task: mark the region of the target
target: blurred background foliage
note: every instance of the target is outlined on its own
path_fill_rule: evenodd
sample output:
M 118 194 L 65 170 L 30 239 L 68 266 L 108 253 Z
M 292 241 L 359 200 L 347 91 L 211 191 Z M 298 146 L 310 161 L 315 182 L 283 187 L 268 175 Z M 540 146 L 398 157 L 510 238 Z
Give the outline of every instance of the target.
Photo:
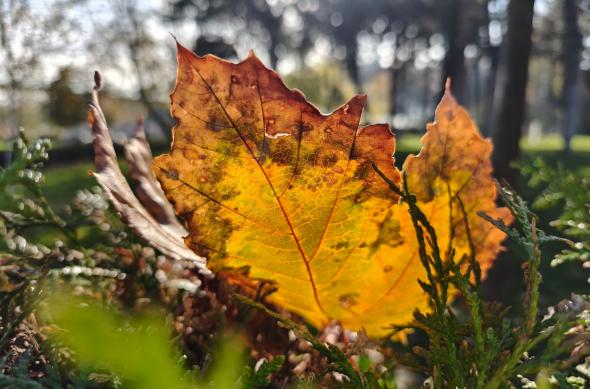
M 543 308 L 556 304 L 572 292 L 587 293 L 589 259 L 590 111 L 585 109 L 590 103 L 590 0 L 91 0 L 0 0 L 0 166 L 5 167 L 0 173 L 0 333 L 1 369 L 18 379 L 21 369 L 25 377 L 18 384 L 34 385 L 28 378 L 43 378 L 46 384 L 67 382 L 73 387 L 116 386 L 129 377 L 119 371 L 117 378 L 98 368 L 55 371 L 51 368 L 71 364 L 72 355 L 44 348 L 46 332 L 31 314 L 31 307 L 42 299 L 39 285 L 73 283 L 75 294 L 113 303 L 128 314 L 154 302 L 160 303 L 181 350 L 183 371 L 209 371 L 212 377 L 200 377 L 202 383 L 219 380 L 264 383 L 271 373 L 256 378 L 254 371 L 286 373 L 282 363 L 263 362 L 290 344 L 287 362 L 294 371 L 313 371 L 301 380 L 301 385 L 326 370 L 305 342 L 290 341 L 264 318 L 247 313 L 222 298 L 232 292 L 211 284 L 204 295 L 187 296 L 197 276 L 174 265 L 137 239 L 116 219 L 88 170 L 92 169 L 91 133 L 86 122 L 86 103 L 93 84 L 93 70 L 101 70 L 105 86 L 101 102 L 119 146 L 133 130 L 138 114 L 146 118 L 146 129 L 155 154 L 167 149 L 173 123 L 168 111 L 169 95 L 175 80 L 175 38 L 201 55 L 211 53 L 237 62 L 252 49 L 268 66 L 278 70 L 288 86 L 300 89 L 326 114 L 359 92 L 369 94 L 364 122 L 390 122 L 397 137 L 396 163 L 400 167 L 407 155 L 418 150 L 426 122 L 431 121 L 446 78 L 451 76 L 453 93 L 469 110 L 483 134 L 495 141 L 494 163 L 497 176 L 512 183 L 538 214 L 542 229 L 567 236 L 577 244 L 562 253 L 562 245 L 547 246 L 541 266 L 544 277 L 540 299 Z M 520 273 L 521 262 L 506 252 L 496 263 L 483 287 L 484 296 L 515 307 L 510 314 L 518 318 L 518 302 L 525 292 Z M 253 338 L 225 343 L 216 334 L 227 326 L 227 317 L 244 322 Z M 92 306 L 78 316 L 75 310 L 67 317 L 101 321 L 119 320 L 122 314 Z M 237 376 L 214 378 L 216 368 L 209 369 L 211 356 L 219 343 L 223 369 Z M 230 366 L 243 365 L 241 344 L 247 345 L 253 360 L 263 361 L 248 373 Z M 18 134 L 23 127 L 29 138 L 50 137 L 53 149 L 45 142 L 28 142 Z M 255 334 L 274 337 L 260 341 Z M 146 327 L 162 328 L 150 320 Z M 175 364 L 171 375 L 179 373 Z
M 520 141 L 533 150 L 566 150 L 576 155 L 590 151 L 590 117 L 584 107 L 590 103 L 590 0 L 254 0 L 242 1 L 218 0 L 76 0 L 20 1 L 4 0 L 0 3 L 0 147 L 6 151 L 22 125 L 32 137 L 50 135 L 64 156 L 53 160 L 72 162 L 90 158 L 71 149 L 91 142 L 84 120 L 84 104 L 92 84 L 90 75 L 95 68 L 101 70 L 108 92 L 102 99 L 117 141 L 122 141 L 133 126 L 136 114 L 145 114 L 151 141 L 168 141 L 172 122 L 167 111 L 168 96 L 175 79 L 175 39 L 201 54 L 212 53 L 234 61 L 245 57 L 253 49 L 267 65 L 279 71 L 289 86 L 299 88 L 324 112 L 332 111 L 356 93 L 369 93 L 366 122 L 390 122 L 399 138 L 422 133 L 442 92 L 445 78 L 452 77 L 454 94 L 473 114 L 482 132 L 497 143 L 494 159 L 497 174 L 514 182 L 516 174 L 509 165 L 520 156 Z

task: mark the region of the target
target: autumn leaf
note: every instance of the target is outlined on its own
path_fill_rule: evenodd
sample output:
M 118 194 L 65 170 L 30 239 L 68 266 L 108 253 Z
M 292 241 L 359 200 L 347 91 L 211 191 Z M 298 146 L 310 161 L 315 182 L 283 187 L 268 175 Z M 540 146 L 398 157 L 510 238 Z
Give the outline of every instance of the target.
M 493 147 L 491 141 L 482 138 L 468 112 L 460 106 L 451 94 L 449 81 L 444 95 L 436 110 L 434 123 L 427 124 L 427 132 L 422 140 L 423 146 L 418 156 L 411 155 L 406 159 L 403 169 L 406 175 L 410 192 L 416 195 L 422 208 L 432 219 L 439 208 L 448 212 L 448 221 L 452 213 L 452 229 L 437 228 L 437 235 L 444 238 L 442 247 L 449 242 L 449 231 L 453 233 L 453 246 L 459 255 L 469 255 L 466 224 L 471 234 L 477 258 L 483 271 L 487 270 L 500 250 L 505 234 L 477 215 L 479 211 L 508 223 L 513 219 L 508 208 L 496 208 L 497 190 L 492 174 L 491 155 Z M 450 208 L 448 198 L 453 199 Z M 437 225 L 446 225 L 442 221 Z
M 397 185 L 402 180 L 393 160 L 395 140 L 387 124 L 358 128 L 366 97 L 357 96 L 331 114 L 324 116 L 297 91 L 288 89 L 275 73 L 266 68 L 253 54 L 239 64 L 233 64 L 212 56 L 198 57 L 179 44 L 177 82 L 171 97 L 172 114 L 177 120 L 171 152 L 154 160 L 153 169 L 164 191 L 189 230 L 185 243 L 200 255 L 206 256 L 211 270 L 247 267 L 251 278 L 272 281 L 278 290 L 268 297 L 271 302 L 301 315 L 318 327 L 334 319 L 354 330 L 364 327 L 373 336 L 385 335 L 389 324 L 409 322 L 413 310 L 426 307 L 426 299 L 416 280 L 425 276 L 418 257 L 415 233 L 406 208 L 371 167 L 371 160 Z M 494 209 L 495 187 L 490 177 L 489 142 L 481 139 L 466 112 L 447 93 L 425 138 L 423 152 L 405 163 L 409 182 L 445 245 L 451 238 L 459 256 L 469 251 L 463 214 L 457 211 L 460 203 L 465 209 L 470 228 L 476 233 L 478 257 L 487 264 L 498 252 L 503 235 L 475 216 L 478 211 L 505 217 L 506 211 Z

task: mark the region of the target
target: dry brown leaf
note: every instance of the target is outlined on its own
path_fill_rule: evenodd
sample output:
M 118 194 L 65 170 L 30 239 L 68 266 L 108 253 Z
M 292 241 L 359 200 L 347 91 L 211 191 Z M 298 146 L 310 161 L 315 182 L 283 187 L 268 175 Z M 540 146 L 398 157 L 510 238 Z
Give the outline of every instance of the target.
M 125 157 L 129 168 L 129 176 L 133 184 L 135 192 L 140 202 L 159 224 L 164 228 L 170 231 L 171 234 L 182 237 L 188 235 L 187 231 L 180 223 L 177 218 L 173 208 L 166 198 L 162 190 L 151 169 L 152 159 L 152 152 L 144 132 L 143 120 L 139 118 L 136 125 L 133 136 L 124 146 Z
M 124 222 L 137 234 L 155 248 L 171 258 L 179 260 L 187 260 L 194 264 L 203 275 L 212 275 L 207 268 L 205 259 L 197 255 L 186 247 L 183 242 L 183 236 L 174 233 L 172 229 L 165 228 L 155 220 L 134 195 L 119 167 L 111 136 L 103 113 L 98 102 L 99 76 L 96 75 L 97 85 L 94 89 L 91 102 L 88 107 L 89 111 L 89 122 L 93 132 L 94 160 L 97 171 L 93 174 L 99 183 L 105 191 L 114 207 Z

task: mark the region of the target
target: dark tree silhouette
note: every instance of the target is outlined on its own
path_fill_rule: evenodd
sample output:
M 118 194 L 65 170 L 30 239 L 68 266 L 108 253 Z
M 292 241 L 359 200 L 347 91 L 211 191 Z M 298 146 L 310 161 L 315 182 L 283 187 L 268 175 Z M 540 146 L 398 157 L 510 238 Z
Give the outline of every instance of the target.
M 204 36 L 200 36 L 196 41 L 193 47 L 193 51 L 197 54 L 200 55 L 212 54 L 225 59 L 233 59 L 237 57 L 237 54 L 233 46 L 233 45 L 226 43 L 222 38 Z
M 519 142 L 521 137 L 526 105 L 525 100 L 529 60 L 532 44 L 531 39 L 533 23 L 534 5 L 534 0 L 511 0 L 508 9 L 508 30 L 503 45 L 503 56 L 498 71 L 498 82 L 494 99 L 495 111 L 492 129 L 492 138 L 495 146 L 492 158 L 496 176 L 505 179 L 514 184 L 517 178 L 516 171 L 510 164 L 519 157 Z
M 478 31 L 479 27 L 488 23 L 486 9 L 487 1 L 475 0 L 448 0 L 439 2 L 440 9 L 439 11 L 442 16 L 441 24 L 446 40 L 448 46 L 443 64 L 443 73 L 442 82 L 445 83 L 447 78 L 452 78 L 453 93 L 458 100 L 465 105 L 466 101 L 466 77 L 465 50 L 468 44 L 478 44 Z M 441 85 L 441 94 L 444 90 L 444 85 Z
M 226 25 L 230 29 L 236 30 L 237 26 L 241 25 L 243 31 L 261 31 L 266 36 L 270 66 L 275 69 L 278 62 L 277 48 L 288 40 L 282 31 L 282 13 L 276 11 L 265 1 L 245 1 L 223 0 L 207 2 L 196 2 L 188 0 L 176 0 L 172 3 L 172 12 L 168 17 L 173 20 L 182 19 L 186 13 L 192 12 L 194 20 L 205 34 L 208 41 L 223 42 L 223 38 L 220 34 L 220 26 Z M 207 28 L 215 24 L 216 28 Z M 194 46 L 198 48 L 198 41 Z M 240 23 L 231 23 L 236 21 Z
M 563 94 L 564 115 L 563 132 L 565 143 L 565 151 L 569 153 L 571 146 L 571 139 L 576 132 L 578 124 L 578 116 L 580 104 L 580 96 L 579 69 L 581 53 L 583 47 L 582 42 L 582 35 L 580 31 L 578 20 L 577 0 L 563 0 L 563 17 L 564 23 L 563 46 L 564 77 Z
M 453 93 L 460 102 L 464 102 L 465 66 L 465 58 L 464 53 L 466 45 L 465 23 L 462 19 L 465 11 L 461 0 L 447 0 L 443 11 L 445 22 L 446 41 L 448 42 L 448 46 L 443 65 L 443 83 L 448 78 L 452 78 Z

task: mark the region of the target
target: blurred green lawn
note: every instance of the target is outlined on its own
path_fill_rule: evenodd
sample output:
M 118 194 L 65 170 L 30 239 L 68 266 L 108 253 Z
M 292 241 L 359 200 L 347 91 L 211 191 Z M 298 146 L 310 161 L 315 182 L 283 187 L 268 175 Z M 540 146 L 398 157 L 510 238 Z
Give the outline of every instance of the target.
M 590 177 L 590 135 L 576 135 L 572 140 L 572 152 L 568 155 L 564 155 L 563 151 L 564 143 L 563 138 L 557 134 L 542 137 L 538 142 L 530 142 L 527 138 L 523 138 L 520 144 L 522 152 L 523 161 L 529 160 L 538 157 L 545 159 L 551 166 L 555 166 L 558 162 L 563 164 L 568 168 L 573 170 L 585 176 Z M 420 140 L 423 135 L 415 134 L 402 134 L 397 137 L 396 163 L 400 166 L 408 153 L 414 153 L 418 151 L 421 145 Z
M 558 134 L 551 134 L 543 137 L 537 142 L 532 142 L 526 137 L 523 138 L 521 142 L 521 148 L 525 153 L 538 152 L 544 153 L 547 152 L 561 152 L 564 147 L 564 139 Z M 420 140 L 423 135 L 412 133 L 411 134 L 397 133 L 397 146 L 399 150 L 408 151 L 418 150 L 420 147 Z M 583 153 L 590 153 L 590 135 L 575 135 L 572 140 L 572 151 L 576 153 L 578 152 Z
M 521 141 L 524 159 L 529 159 L 537 157 L 541 157 L 554 166 L 558 161 L 571 169 L 577 171 L 586 176 L 590 177 L 590 136 L 584 135 L 575 136 L 572 143 L 572 153 L 566 156 L 562 154 L 563 140 L 559 135 L 543 137 L 539 143 L 531 143 L 526 140 Z M 45 181 L 43 185 L 43 189 L 50 203 L 58 207 L 69 203 L 77 190 L 94 186 L 96 182 L 90 172 L 95 169 L 91 162 L 80 162 L 66 165 L 50 165 L 45 172 Z M 419 151 L 421 134 L 400 134 L 397 139 L 396 164 L 400 167 L 408 154 Z M 121 169 L 126 170 L 123 163 Z
M 65 205 L 69 203 L 77 190 L 91 187 L 98 184 L 95 179 L 91 174 L 91 171 L 95 170 L 93 165 L 89 161 L 65 165 L 49 166 L 45 171 L 43 190 L 48 200 L 52 205 L 59 206 Z
M 70 203 L 78 190 L 90 188 L 99 184 L 91 173 L 96 170 L 92 162 L 79 162 L 77 163 L 62 165 L 50 165 L 44 171 L 44 181 L 42 185 L 43 192 L 50 204 L 58 208 Z M 121 169 L 125 175 L 127 168 L 126 163 L 121 163 Z

